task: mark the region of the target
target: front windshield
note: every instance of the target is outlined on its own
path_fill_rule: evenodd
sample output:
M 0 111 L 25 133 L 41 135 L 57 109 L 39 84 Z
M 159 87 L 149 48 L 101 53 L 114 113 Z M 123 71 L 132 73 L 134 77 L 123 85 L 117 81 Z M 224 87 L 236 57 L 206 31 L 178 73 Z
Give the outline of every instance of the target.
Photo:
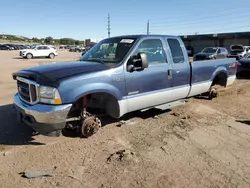
M 215 53 L 217 50 L 217 48 L 206 48 L 201 52 L 206 53 Z
M 102 41 L 98 43 L 85 53 L 80 59 L 80 61 L 88 61 L 101 62 L 101 63 L 109 65 L 114 66 L 120 63 L 136 41 L 136 38 L 122 38 L 119 37 L 115 38 L 109 38 Z

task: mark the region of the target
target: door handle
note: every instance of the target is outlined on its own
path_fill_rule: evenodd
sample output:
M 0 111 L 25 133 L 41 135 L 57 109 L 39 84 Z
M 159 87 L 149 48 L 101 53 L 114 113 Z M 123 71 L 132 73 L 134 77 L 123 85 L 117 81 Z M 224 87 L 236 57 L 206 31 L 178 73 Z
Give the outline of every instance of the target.
M 172 69 L 168 69 L 167 73 L 168 71 L 168 78 L 171 79 L 172 77 Z

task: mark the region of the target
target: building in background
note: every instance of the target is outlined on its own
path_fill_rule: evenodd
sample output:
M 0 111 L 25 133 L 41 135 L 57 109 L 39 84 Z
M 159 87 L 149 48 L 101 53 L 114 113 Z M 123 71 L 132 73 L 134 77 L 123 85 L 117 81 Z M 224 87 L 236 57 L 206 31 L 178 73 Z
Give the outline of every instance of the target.
M 245 46 L 250 46 L 250 32 L 236 32 L 234 33 L 228 33 L 208 34 L 204 34 L 188 35 L 180 36 L 185 44 L 186 46 L 190 46 L 193 47 L 194 51 L 194 53 L 196 53 L 200 52 L 203 48 L 207 47 L 216 46 L 224 47 L 230 50 L 230 45 L 235 44 L 241 44 Z

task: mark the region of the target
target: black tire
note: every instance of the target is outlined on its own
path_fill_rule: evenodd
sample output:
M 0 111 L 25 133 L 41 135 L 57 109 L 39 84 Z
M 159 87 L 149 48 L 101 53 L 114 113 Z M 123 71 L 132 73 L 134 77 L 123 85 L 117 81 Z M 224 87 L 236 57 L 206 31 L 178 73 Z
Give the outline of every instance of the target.
M 49 56 L 50 59 L 52 59 L 56 56 L 55 55 L 54 53 L 50 53 Z
M 30 53 L 27 53 L 26 56 L 27 59 L 32 59 L 33 57 L 34 56 Z

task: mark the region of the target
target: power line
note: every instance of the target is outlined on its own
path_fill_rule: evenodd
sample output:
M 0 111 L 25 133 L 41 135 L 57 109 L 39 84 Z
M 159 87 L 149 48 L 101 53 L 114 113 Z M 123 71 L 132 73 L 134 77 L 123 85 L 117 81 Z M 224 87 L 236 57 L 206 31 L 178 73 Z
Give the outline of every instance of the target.
M 110 24 L 110 14 L 108 14 L 108 29 L 107 27 L 108 33 L 108 38 L 110 38 L 110 32 L 111 34 L 110 29 L 111 31 Z
M 235 15 L 228 15 L 227 17 L 219 18 L 218 20 L 218 16 L 211 16 L 198 21 L 196 21 L 190 20 L 192 21 L 185 19 L 187 20 L 179 20 L 175 21 L 173 20 L 161 22 L 162 23 L 156 22 L 150 24 L 154 27 L 160 27 L 165 25 L 172 26 L 170 25 L 175 25 L 179 24 L 184 25 L 197 24 L 201 23 L 214 22 L 219 22 L 223 20 L 226 20 L 231 21 L 235 19 L 241 21 L 242 21 L 242 19 L 249 19 L 250 14 L 249 13 L 245 13 L 241 15 L 240 14 L 235 17 Z M 183 22 L 185 23 L 182 23 Z
M 221 16 L 225 15 L 225 16 L 235 13 L 234 16 L 238 16 L 240 13 L 244 12 L 248 12 L 248 7 L 247 6 L 243 7 L 234 7 L 234 9 L 227 9 L 229 8 L 224 9 L 216 10 L 212 12 L 211 11 L 210 9 L 203 9 L 201 13 L 198 16 L 196 11 L 190 11 L 189 14 L 183 14 L 183 12 L 177 12 L 173 14 L 173 13 L 170 15 L 164 16 L 162 18 L 163 13 L 159 12 L 158 13 L 154 13 L 153 16 L 157 16 L 158 18 L 160 15 L 162 21 L 157 21 L 157 23 L 166 22 L 167 19 L 174 19 L 178 21 L 178 17 L 175 15 L 181 15 L 181 17 L 185 17 L 183 18 L 190 16 L 199 17 L 199 19 L 205 18 L 213 16 L 218 18 Z M 119 12 L 119 14 L 115 14 L 116 19 L 126 19 L 130 18 L 133 19 L 137 18 L 141 18 L 141 15 L 135 12 L 133 14 L 132 12 L 129 14 L 123 14 Z M 211 14 L 209 15 L 201 15 L 205 13 L 205 12 Z M 152 21 L 152 16 L 151 19 Z M 153 24 L 152 22 L 151 24 Z
M 232 27 L 220 29 L 214 30 L 207 30 L 204 32 L 202 33 L 209 33 L 207 32 L 211 33 L 214 33 L 220 31 L 230 30 L 234 29 L 249 28 L 250 26 L 250 25 L 241 25 L 243 26 Z M 200 31 L 199 33 L 201 33 Z
M 233 30 L 245 28 L 250 28 L 250 25 L 240 25 L 242 26 L 235 27 L 231 27 L 220 29 L 209 30 L 197 31 L 190 33 L 192 32 L 188 33 L 180 33 L 182 34 L 178 33 L 181 35 L 187 35 L 202 34 L 207 34 L 216 33 L 224 31 L 224 32 L 228 32 L 228 30 Z M 161 34 L 163 34 L 166 32 L 161 32 Z M 176 35 L 176 34 L 177 33 L 173 34 Z

